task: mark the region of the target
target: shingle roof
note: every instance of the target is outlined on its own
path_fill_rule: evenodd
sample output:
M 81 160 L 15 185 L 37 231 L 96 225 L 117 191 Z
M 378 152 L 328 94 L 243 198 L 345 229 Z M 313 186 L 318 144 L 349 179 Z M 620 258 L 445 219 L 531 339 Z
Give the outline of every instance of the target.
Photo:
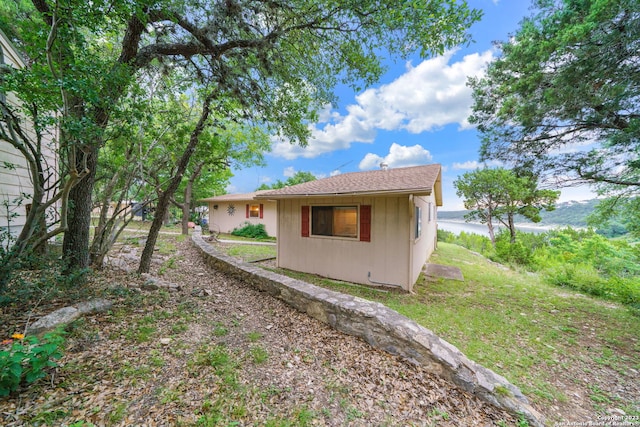
M 375 194 L 430 194 L 436 187 L 438 194 L 440 190 L 440 176 L 441 166 L 437 164 L 360 172 L 347 173 L 262 193 L 256 197 L 260 199 L 275 199 L 296 197 L 338 195 Z
M 229 194 L 201 199 L 198 201 L 205 202 L 220 202 L 231 201 L 250 200 L 254 200 L 255 196 L 264 193 L 272 191 L 270 190 L 260 190 L 255 192 L 250 193 L 236 194 Z

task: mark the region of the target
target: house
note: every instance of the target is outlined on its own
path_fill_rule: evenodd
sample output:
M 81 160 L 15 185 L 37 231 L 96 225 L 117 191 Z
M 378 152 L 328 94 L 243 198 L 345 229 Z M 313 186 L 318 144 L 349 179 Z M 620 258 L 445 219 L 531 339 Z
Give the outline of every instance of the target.
M 355 283 L 399 288 L 410 292 L 427 260 L 436 247 L 437 237 L 437 207 L 442 205 L 441 166 L 437 164 L 348 173 L 258 194 L 255 200 L 277 200 L 277 266 L 289 269 Z
M 271 236 L 277 237 L 277 230 L 276 223 L 277 217 L 276 202 L 271 200 L 255 200 L 256 196 L 270 190 L 262 190 L 253 193 L 237 194 L 230 194 L 202 199 L 199 201 L 208 203 L 209 211 L 209 231 L 214 232 L 230 233 L 236 228 L 241 228 L 245 223 L 258 224 L 264 224 L 266 232 Z
M 0 243 L 6 248 L 9 244 L 9 235 L 15 238 L 21 231 L 25 224 L 28 212 L 32 205 L 33 189 L 33 182 L 28 164 L 23 154 L 8 141 L 12 134 L 8 131 L 6 111 L 0 107 L 0 173 Z M 48 178 L 47 184 L 53 188 L 57 175 L 57 158 L 55 153 L 54 136 L 56 129 L 41 133 L 42 140 L 39 148 L 42 153 L 42 158 Z M 4 33 L 0 30 L 0 67 L 25 68 L 25 63 L 20 54 Z M 20 100 L 12 92 L 4 93 L 0 92 L 0 104 L 4 105 L 20 114 L 17 108 L 20 104 Z M 28 138 L 34 143 L 38 140 L 31 121 L 25 120 L 23 124 L 23 129 Z M 57 218 L 57 209 L 53 209 L 47 216 L 51 218 Z M 24 141 L 17 138 L 18 143 L 23 145 Z M 46 197 L 52 197 L 51 191 Z

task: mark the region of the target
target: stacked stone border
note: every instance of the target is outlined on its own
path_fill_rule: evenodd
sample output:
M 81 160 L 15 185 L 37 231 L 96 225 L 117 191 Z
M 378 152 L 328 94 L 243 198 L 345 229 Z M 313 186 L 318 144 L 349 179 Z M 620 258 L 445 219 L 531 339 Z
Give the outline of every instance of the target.
M 325 289 L 302 281 L 268 271 L 256 266 L 241 262 L 220 252 L 203 240 L 201 233 L 192 234 L 192 241 L 201 250 L 208 266 L 231 275 L 317 319 L 344 333 L 362 338 L 370 345 L 424 367 L 484 401 L 519 417 L 524 416 L 531 426 L 542 427 L 544 423 L 542 416 L 534 410 L 520 390 L 501 376 L 469 359 L 453 345 L 442 339 L 430 330 L 389 308 L 379 303 Z

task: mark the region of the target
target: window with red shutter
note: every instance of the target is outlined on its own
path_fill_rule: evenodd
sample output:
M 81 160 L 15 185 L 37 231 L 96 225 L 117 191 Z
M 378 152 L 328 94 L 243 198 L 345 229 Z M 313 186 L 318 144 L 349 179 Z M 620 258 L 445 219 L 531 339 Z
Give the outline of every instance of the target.
M 360 205 L 360 241 L 369 242 L 371 241 L 371 205 Z
M 301 236 L 304 237 L 309 237 L 310 222 L 309 217 L 310 207 L 308 206 L 302 206 L 301 209 Z

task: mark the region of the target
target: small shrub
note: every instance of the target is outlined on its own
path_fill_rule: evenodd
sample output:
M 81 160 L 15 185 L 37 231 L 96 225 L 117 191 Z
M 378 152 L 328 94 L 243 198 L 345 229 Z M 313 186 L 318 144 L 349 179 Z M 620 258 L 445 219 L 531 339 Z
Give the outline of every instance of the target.
M 36 336 L 25 337 L 21 334 L 14 334 L 11 339 L 3 341 L 0 353 L 0 396 L 7 396 L 18 388 L 22 383 L 30 384 L 46 375 L 46 369 L 57 366 L 56 360 L 62 356 L 61 350 L 64 340 L 62 334 L 58 331 L 53 333 L 45 334 L 41 342 Z
M 235 228 L 231 233 L 232 235 L 256 239 L 265 239 L 270 238 L 265 228 L 264 224 L 253 224 L 246 222 L 241 228 Z
M 528 266 L 532 263 L 533 257 L 533 252 L 531 247 L 525 245 L 521 242 L 517 240 L 513 243 L 510 242 L 508 235 L 501 234 L 497 239 L 495 248 L 496 254 L 496 260 L 502 263 L 519 265 L 524 266 Z

